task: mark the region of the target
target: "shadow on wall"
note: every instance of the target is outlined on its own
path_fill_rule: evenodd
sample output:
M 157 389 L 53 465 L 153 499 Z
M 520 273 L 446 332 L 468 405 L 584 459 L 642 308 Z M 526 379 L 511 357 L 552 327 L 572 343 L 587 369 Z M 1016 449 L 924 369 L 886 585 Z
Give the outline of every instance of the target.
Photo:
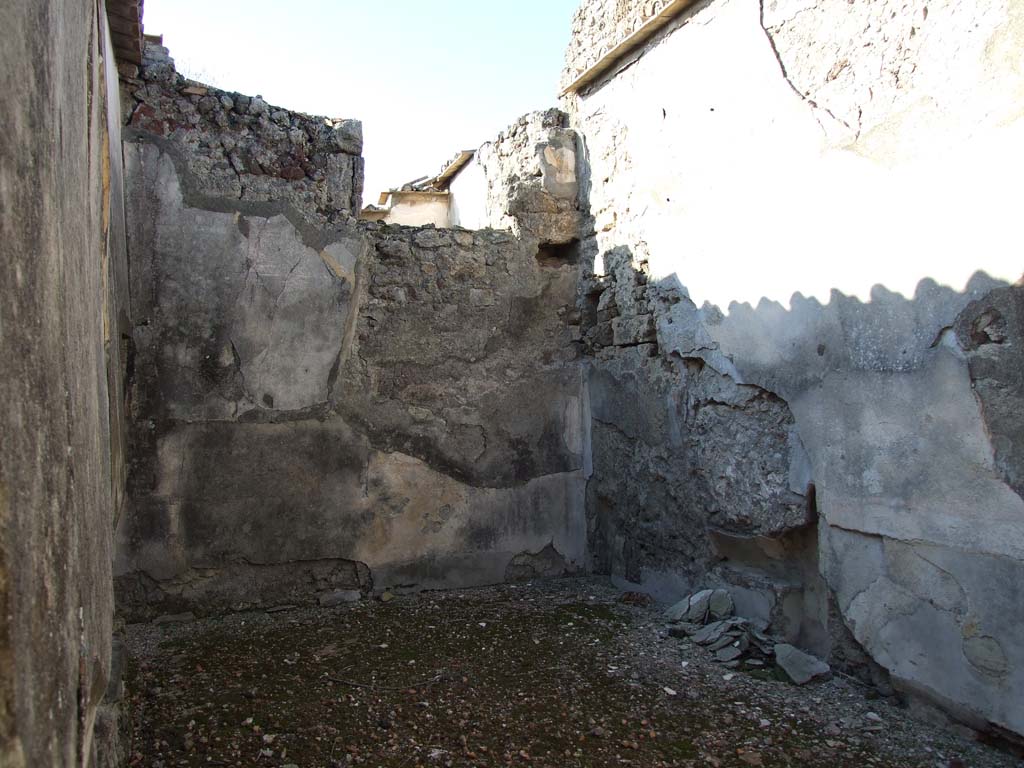
M 1024 434 L 1024 287 L 968 272 L 978 266 L 1011 281 L 1020 274 L 1006 194 L 1019 161 L 1020 57 L 1017 4 L 739 2 L 699 2 L 564 104 L 582 138 L 579 178 L 585 207 L 584 256 L 606 275 L 583 281 L 580 300 L 590 410 L 593 466 L 588 482 L 588 529 L 595 567 L 673 596 L 725 575 L 746 590 L 755 577 L 767 586 L 749 600 L 761 606 L 791 602 L 789 582 L 802 591 L 802 642 L 819 651 L 836 642 L 831 629 L 815 641 L 814 624 L 830 624 L 830 607 L 867 654 L 905 690 L 916 691 L 971 724 L 1024 733 L 1024 710 L 1012 692 L 1024 689 L 1019 585 L 1024 583 L 1024 506 L 1021 475 Z M 585 4 L 566 65 L 591 66 L 589 42 L 612 29 L 595 4 Z M 696 300 L 767 296 L 782 300 L 796 286 L 821 300 L 793 296 L 789 310 L 774 301 L 698 307 Z M 828 288 L 859 291 L 873 274 L 913 294 L 906 297 L 876 286 L 864 302 Z M 667 72 L 695 73 L 667 87 Z M 960 45 L 956 62 L 947 55 L 951 39 Z M 630 3 L 615 10 L 632 22 Z
M 834 292 L 828 305 L 795 294 L 789 311 L 776 302 L 731 305 L 727 315 L 712 305 L 694 306 L 676 275 L 653 283 L 643 262 L 622 246 L 604 253 L 606 276 L 585 281 L 581 294 L 582 337 L 588 355 L 593 471 L 588 482 L 588 529 L 595 567 L 671 597 L 698 584 L 729 583 L 739 606 L 776 622 L 776 628 L 812 650 L 872 673 L 864 652 L 890 673 L 902 689 L 923 694 L 973 726 L 1024 732 L 1024 717 L 1008 692 L 1024 686 L 1024 652 L 1015 631 L 1024 620 L 1014 586 L 1024 580 L 1024 289 L 977 273 L 962 293 L 923 279 L 911 299 L 876 286 L 869 303 Z

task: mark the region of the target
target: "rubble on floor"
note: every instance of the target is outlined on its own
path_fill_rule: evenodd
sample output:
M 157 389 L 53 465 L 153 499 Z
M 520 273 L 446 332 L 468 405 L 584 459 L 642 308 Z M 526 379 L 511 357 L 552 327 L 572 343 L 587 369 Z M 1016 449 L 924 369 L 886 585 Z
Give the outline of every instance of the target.
M 689 637 L 694 643 L 706 647 L 716 661 L 731 669 L 765 669 L 774 664 L 792 682 L 799 685 L 830 676 L 831 672 L 828 664 L 789 644 L 778 641 L 767 634 L 768 624 L 762 620 L 734 616 L 734 602 L 726 589 L 705 589 L 688 596 L 665 611 L 664 616 L 670 623 L 669 634 L 674 637 Z
M 455 592 L 392 594 L 389 602 L 368 599 L 327 607 L 250 611 L 188 622 L 129 625 L 125 633 L 130 656 L 127 687 L 133 720 L 129 765 L 137 767 L 260 766 L 283 768 L 502 766 L 675 766 L 728 768 L 750 766 L 865 766 L 1008 768 L 1016 762 L 1009 756 L 913 719 L 893 700 L 867 698 L 868 690 L 839 677 L 801 688 L 743 670 L 725 670 L 700 646 L 669 635 L 659 608 L 626 600 L 606 580 L 572 578 Z
M 827 676 L 831 673 L 829 665 L 789 644 L 781 643 L 774 646 L 775 663 L 786 673 L 793 682 L 799 685 L 806 683 L 814 679 Z

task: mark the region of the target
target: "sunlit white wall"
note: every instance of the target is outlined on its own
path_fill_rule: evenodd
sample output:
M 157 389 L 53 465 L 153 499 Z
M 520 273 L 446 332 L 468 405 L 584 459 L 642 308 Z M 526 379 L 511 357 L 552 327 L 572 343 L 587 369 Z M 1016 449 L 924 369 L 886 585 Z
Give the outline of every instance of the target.
M 761 23 L 757 0 L 717 0 L 616 78 L 576 104 L 592 171 L 590 198 L 602 251 L 621 244 L 648 256 L 651 270 L 657 278 L 675 273 L 699 306 L 705 299 L 725 309 L 731 301 L 756 303 L 763 296 L 786 304 L 795 291 L 827 302 L 832 288 L 867 299 L 874 283 L 911 297 L 919 280 L 929 277 L 960 290 L 977 269 L 1012 282 L 1024 273 L 1024 246 L 1021 239 L 1024 167 L 1024 4 L 1018 0 L 985 0 L 993 28 L 938 30 L 933 44 L 922 46 L 911 93 L 890 113 L 857 136 L 837 134 L 828 115 L 805 101 L 787 81 Z M 804 55 L 828 55 L 826 50 L 808 50 Z
M 391 206 L 385 219 L 386 223 L 410 226 L 418 226 L 433 225 L 439 228 L 445 228 L 450 226 L 449 210 L 449 194 L 411 193 L 394 192 L 391 197 Z
M 474 156 L 463 168 L 453 181 L 449 189 L 452 196 L 451 211 L 451 224 L 469 229 L 481 229 L 487 226 L 486 204 L 487 200 L 487 182 L 482 168 Z

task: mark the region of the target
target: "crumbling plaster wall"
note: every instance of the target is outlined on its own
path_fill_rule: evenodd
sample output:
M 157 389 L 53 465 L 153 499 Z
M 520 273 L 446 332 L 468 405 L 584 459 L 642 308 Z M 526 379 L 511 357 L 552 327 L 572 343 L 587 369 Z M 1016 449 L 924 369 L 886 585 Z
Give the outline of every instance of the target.
M 551 109 L 525 115 L 500 134 L 496 139 L 481 146 L 476 156 L 486 179 L 486 222 L 491 228 L 511 230 L 519 237 L 550 245 L 563 245 L 578 240 L 580 231 L 577 134 L 568 127 L 568 116 L 560 110 Z
M 310 206 L 294 207 L 295 193 L 285 186 L 270 187 L 271 202 L 239 200 L 194 175 L 196 144 L 186 137 L 143 126 L 125 143 L 136 350 L 132 509 L 119 530 L 117 581 L 120 608 L 131 617 L 310 601 L 336 589 L 433 588 L 493 583 L 538 572 L 570 572 L 584 566 L 581 385 L 573 327 L 576 272 L 572 265 L 538 261 L 536 242 L 519 240 L 509 232 L 451 230 L 363 223 Z
M 653 584 L 694 579 L 703 564 L 736 553 L 702 531 L 791 537 L 798 515 L 777 529 L 742 531 L 696 495 L 699 487 L 730 488 L 749 473 L 760 480 L 725 502 L 762 525 L 800 493 L 820 515 L 817 559 L 845 628 L 903 689 L 917 691 L 969 722 L 1024 733 L 1022 607 L 1016 596 L 1024 579 L 1024 508 L 1016 470 L 1020 449 L 1021 377 L 1019 312 L 1021 264 L 1009 191 L 1024 168 L 1023 4 L 1015 0 L 856 3 L 715 0 L 696 3 L 647 48 L 624 59 L 609 77 L 565 101 L 585 145 L 582 184 L 593 220 L 584 251 L 607 276 L 583 285 L 584 336 L 594 350 L 589 377 L 594 469 L 588 490 L 588 523 L 596 558 L 611 558 L 613 572 Z M 652 540 L 692 518 L 691 537 L 674 561 L 663 552 L 638 551 L 637 529 L 613 521 L 640 514 Z M 697 426 L 691 404 L 709 384 L 715 409 L 733 411 L 687 445 Z M 632 424 L 638 409 L 670 439 L 651 445 Z M 678 486 L 668 497 L 624 503 L 643 477 L 642 489 Z M 806 645 L 826 652 L 835 633 L 810 627 Z M 639 394 L 644 404 L 619 412 L 600 403 Z M 827 623 L 827 601 L 819 598 L 813 619 Z M 569 72 L 587 45 L 569 48 Z M 616 441 L 602 471 L 602 445 Z M 599 537 L 592 532 L 610 518 L 614 524 Z M 690 471 L 688 482 L 671 480 L 681 468 Z
M 111 672 L 112 585 L 111 570 L 113 529 L 123 496 L 124 466 L 122 330 L 128 326 L 117 74 L 103 4 L 65 0 L 13 0 L 0 11 L 5 38 L 0 50 L 5 122 L 0 144 L 0 351 L 4 363 L 0 383 L 0 585 L 0 764 L 6 767 L 116 765 L 116 716 L 104 698 Z

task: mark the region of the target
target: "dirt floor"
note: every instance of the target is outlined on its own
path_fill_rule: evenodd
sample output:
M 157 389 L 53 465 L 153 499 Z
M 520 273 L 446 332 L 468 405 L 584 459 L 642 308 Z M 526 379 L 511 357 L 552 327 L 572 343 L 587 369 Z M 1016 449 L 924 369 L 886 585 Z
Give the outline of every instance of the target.
M 131 766 L 252 766 L 312 768 L 344 766 L 741 766 L 921 766 L 947 768 L 1020 765 L 1012 756 L 911 719 L 895 700 L 872 697 L 872 691 L 840 677 L 802 687 L 718 665 L 706 649 L 668 635 L 658 607 L 620 603 L 620 592 L 599 579 L 575 579 L 525 585 L 403 596 L 386 603 L 375 600 L 326 609 L 288 609 L 161 625 L 131 625 L 125 630 L 130 660 L 128 682 L 133 731 L 129 754 Z

